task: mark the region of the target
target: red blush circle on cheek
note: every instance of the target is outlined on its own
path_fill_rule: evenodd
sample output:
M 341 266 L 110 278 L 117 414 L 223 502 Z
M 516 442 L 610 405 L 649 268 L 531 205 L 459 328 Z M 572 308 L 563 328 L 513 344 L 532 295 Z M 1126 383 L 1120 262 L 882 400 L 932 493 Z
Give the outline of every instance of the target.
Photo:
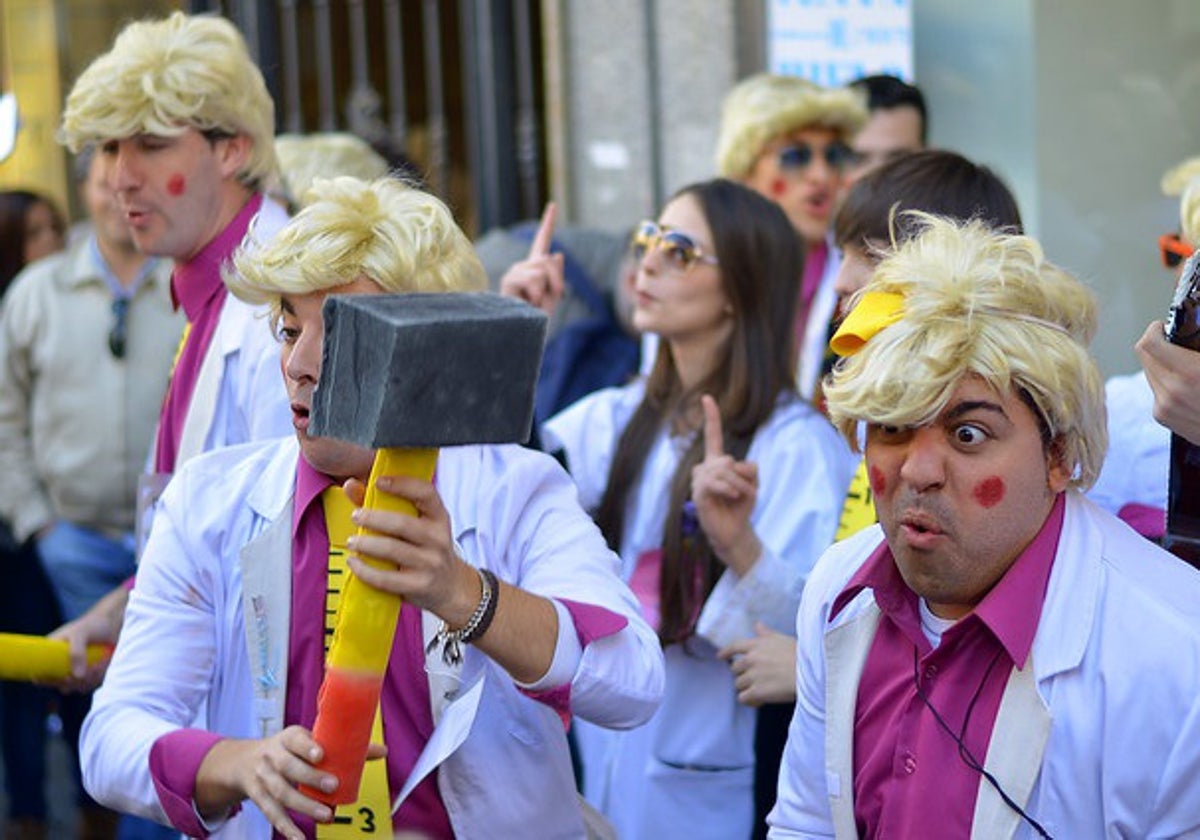
M 870 485 L 873 493 L 877 496 L 883 495 L 886 491 L 886 480 L 881 470 L 877 467 L 870 467 L 868 471 Z
M 777 177 L 771 182 L 770 186 L 771 196 L 776 199 L 782 196 L 786 190 L 787 184 L 786 180 L 781 177 Z
M 183 194 L 186 188 L 186 182 L 184 177 L 180 174 L 173 174 L 167 182 L 167 190 L 170 195 L 174 196 L 178 196 Z
M 1005 496 L 1006 488 L 1002 479 L 997 476 L 991 476 L 982 481 L 973 489 L 973 496 L 980 505 L 985 508 L 991 508 L 998 504 Z

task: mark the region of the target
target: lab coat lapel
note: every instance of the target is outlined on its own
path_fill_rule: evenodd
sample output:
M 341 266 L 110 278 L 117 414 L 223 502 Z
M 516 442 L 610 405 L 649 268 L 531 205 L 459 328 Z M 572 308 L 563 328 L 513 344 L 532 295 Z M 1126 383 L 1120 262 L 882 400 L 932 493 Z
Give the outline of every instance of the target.
M 270 524 L 241 549 L 239 560 L 242 584 L 242 606 L 248 658 L 253 679 L 255 716 L 259 722 L 262 736 L 282 730 L 286 692 L 292 580 L 291 502 Z
M 1023 809 L 1028 807 L 1030 796 L 1039 774 L 1046 745 L 1050 734 L 1051 716 L 1037 689 L 1034 666 L 1031 658 L 1022 670 L 1014 667 L 1006 686 L 992 732 L 984 768 L 995 777 L 1007 795 Z M 1011 838 L 1020 825 L 1020 815 L 1005 803 L 993 786 L 981 775 L 972 826 L 972 838 L 991 840 L 995 838 Z
M 826 662 L 826 734 L 825 739 L 827 783 L 836 838 L 857 838 L 853 798 L 853 736 L 857 691 L 870 647 L 881 615 L 873 601 L 860 614 L 828 632 L 824 639 Z

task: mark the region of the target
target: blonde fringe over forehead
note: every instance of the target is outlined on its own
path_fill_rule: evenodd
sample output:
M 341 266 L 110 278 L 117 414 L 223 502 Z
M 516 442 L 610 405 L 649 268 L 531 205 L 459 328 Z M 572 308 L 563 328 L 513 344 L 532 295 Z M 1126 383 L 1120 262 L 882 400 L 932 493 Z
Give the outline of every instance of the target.
M 273 143 L 274 107 L 261 73 L 250 57 L 245 41 L 231 22 L 218 16 L 202 15 L 190 16 L 177 11 L 164 19 L 131 23 L 119 33 L 110 51 L 95 59 L 77 79 L 66 101 L 59 138 L 75 153 L 88 144 L 124 139 L 140 134 L 176 137 L 187 129 L 249 135 L 254 146 L 239 179 L 252 188 L 259 188 L 274 176 L 277 166 Z
M 368 182 L 348 176 L 329 180 L 316 180 L 304 199 L 305 207 L 266 244 L 248 243 L 238 250 L 224 280 L 234 295 L 253 304 L 268 304 L 278 318 L 281 294 L 299 295 L 337 287 L 365 276 L 392 293 L 478 291 L 486 287 L 487 277 L 469 241 L 440 199 L 389 176 Z
M 1030 237 L 995 233 L 978 221 L 960 224 L 926 214 L 912 213 L 921 231 L 882 261 L 869 284 L 858 293 L 889 292 L 904 296 L 904 317 L 874 335 L 857 354 L 840 360 L 824 389 L 831 418 L 853 446 L 857 422 L 904 426 L 928 426 L 944 410 L 963 377 L 977 376 L 1002 395 L 1014 390 L 1027 392 L 1071 472 L 1073 486 L 1088 488 L 1098 476 L 1107 445 L 1103 379 L 1087 348 L 1097 326 L 1096 301 L 1081 283 L 1046 260 L 1039 244 Z
M 769 142 L 778 137 L 809 126 L 829 128 L 838 132 L 848 141 L 866 122 L 868 114 L 863 95 L 848 88 L 825 88 L 799 77 L 759 74 L 747 78 L 732 89 L 724 99 L 716 156 L 717 172 L 723 177 L 741 179 L 747 176 Z
M 1193 245 L 1200 244 L 1200 157 L 1195 157 L 1184 161 L 1165 173 L 1161 182 L 1162 191 L 1168 196 L 1180 196 L 1180 231 L 1184 239 Z

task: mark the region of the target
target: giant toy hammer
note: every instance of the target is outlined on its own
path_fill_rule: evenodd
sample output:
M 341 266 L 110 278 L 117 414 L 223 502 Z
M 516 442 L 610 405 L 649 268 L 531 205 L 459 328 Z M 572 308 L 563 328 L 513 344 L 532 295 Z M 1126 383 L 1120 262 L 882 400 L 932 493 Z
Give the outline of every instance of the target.
M 411 503 L 375 489 L 381 475 L 408 475 L 431 481 L 439 447 L 468 444 L 522 442 L 529 437 L 535 387 L 546 330 L 546 316 L 523 302 L 489 293 L 330 296 L 324 304 L 324 343 L 320 381 L 313 398 L 309 431 L 311 435 L 341 439 L 377 450 L 363 505 L 418 515 Z M 341 595 L 335 632 L 328 654 L 313 735 L 326 754 L 319 768 L 338 776 L 339 784 L 333 795 L 306 788 L 305 793 L 332 806 L 356 800 L 401 604 L 400 597 L 370 587 L 351 577 Z M 376 567 L 387 568 L 387 564 L 362 558 Z

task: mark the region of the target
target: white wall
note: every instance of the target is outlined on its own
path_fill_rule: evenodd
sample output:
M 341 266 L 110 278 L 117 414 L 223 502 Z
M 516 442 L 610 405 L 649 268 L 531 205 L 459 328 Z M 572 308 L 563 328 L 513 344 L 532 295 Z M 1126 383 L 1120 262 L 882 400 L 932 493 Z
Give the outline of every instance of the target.
M 915 78 L 931 102 L 933 143 L 959 151 L 998 170 L 1016 192 L 1029 231 L 1043 242 L 1049 257 L 1091 285 L 1101 300 L 1101 328 L 1092 348 L 1106 374 L 1130 372 L 1139 368 L 1131 347 L 1150 319 L 1163 316 L 1172 290 L 1173 277 L 1158 265 L 1157 235 L 1178 228 L 1177 200 L 1163 196 L 1158 183 L 1164 171 L 1186 157 L 1200 154 L 1200 4 L 1194 0 L 1001 0 L 989 3 L 964 3 L 959 0 L 914 0 Z

